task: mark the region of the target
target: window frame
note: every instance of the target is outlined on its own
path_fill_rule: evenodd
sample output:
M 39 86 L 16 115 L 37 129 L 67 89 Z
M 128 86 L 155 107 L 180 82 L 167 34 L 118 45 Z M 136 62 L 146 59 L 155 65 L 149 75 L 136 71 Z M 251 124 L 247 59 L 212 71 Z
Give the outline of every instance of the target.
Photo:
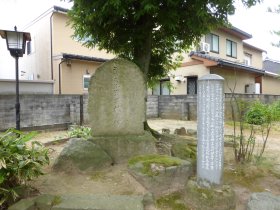
M 237 58 L 237 42 L 231 41 L 233 40 L 226 39 L 226 54 L 228 57 Z M 235 44 L 236 48 L 235 49 L 236 51 L 235 52 L 236 56 L 233 56 L 233 44 Z M 230 43 L 230 54 L 228 54 L 228 43 Z
M 170 82 L 170 79 L 162 79 L 158 81 L 159 89 L 159 95 L 163 95 L 163 91 L 165 81 L 166 82 Z M 156 90 L 155 92 L 154 88 L 154 86 L 152 89 L 152 95 L 155 95 Z M 164 94 L 165 95 L 170 95 L 171 92 L 169 88 L 168 90 L 168 94 Z
M 243 61 L 244 59 L 244 64 L 250 66 L 252 65 L 252 54 L 245 52 L 244 53 L 244 57 Z M 249 61 L 247 64 L 246 61 Z
M 88 90 L 89 86 L 89 83 L 91 76 L 92 75 L 86 74 L 84 75 L 83 76 L 83 90 Z M 88 87 L 85 87 L 85 83 L 86 85 L 85 80 L 85 79 L 89 79 L 88 83 Z
M 206 35 L 205 38 L 205 42 L 208 43 L 207 36 L 210 36 L 210 44 L 209 42 L 210 46 L 210 52 L 216 53 L 219 54 L 219 47 L 220 47 L 219 43 L 219 36 L 215 34 L 211 33 L 210 33 Z M 217 37 L 217 41 L 218 41 L 217 43 L 218 47 L 217 45 L 218 51 L 214 50 L 213 49 L 213 45 L 214 47 L 213 42 L 213 38 L 216 37 Z

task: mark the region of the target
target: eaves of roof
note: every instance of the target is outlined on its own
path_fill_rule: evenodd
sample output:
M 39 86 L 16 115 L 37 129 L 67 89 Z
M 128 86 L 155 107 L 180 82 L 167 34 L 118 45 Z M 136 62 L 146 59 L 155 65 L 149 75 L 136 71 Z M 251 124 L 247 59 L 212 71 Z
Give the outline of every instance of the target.
M 243 46 L 257 50 L 263 52 L 267 53 L 267 51 L 262 49 L 249 44 L 245 42 L 243 42 Z
M 67 13 L 69 10 L 65 8 L 58 6 L 54 5 L 56 6 L 53 6 L 53 10 L 58 12 Z
M 211 56 L 207 54 L 204 54 L 192 51 L 190 54 L 190 57 L 196 56 L 202 58 L 212 61 L 214 61 L 218 64 L 216 65 L 219 66 L 223 67 L 223 66 L 235 68 L 245 70 L 251 72 L 262 74 L 263 74 L 266 72 L 262 69 L 255 68 L 251 66 L 249 66 L 244 64 L 231 61 L 224 59 L 223 59 L 216 57 Z
M 233 26 L 229 26 L 231 27 L 224 27 L 219 29 L 224 31 L 225 31 L 225 32 L 233 35 L 238 37 L 242 40 L 248 39 L 252 38 L 252 35 L 244 31 Z
M 89 61 L 103 63 L 109 60 L 109 59 L 100 58 L 88 56 L 79 55 L 64 53 L 62 55 L 63 60 L 64 59 L 76 60 Z

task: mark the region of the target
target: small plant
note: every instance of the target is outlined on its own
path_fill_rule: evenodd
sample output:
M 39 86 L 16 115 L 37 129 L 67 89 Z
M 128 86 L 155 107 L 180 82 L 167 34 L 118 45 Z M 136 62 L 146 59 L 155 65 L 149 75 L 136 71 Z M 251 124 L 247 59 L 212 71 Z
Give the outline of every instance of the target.
M 31 140 L 36 134 L 35 132 L 32 132 L 25 134 L 21 132 L 14 129 L 10 129 L 0 136 L 0 207 L 4 207 L 10 202 L 15 201 L 18 196 L 17 189 L 21 186 L 26 184 L 26 182 L 43 174 L 42 168 L 45 164 L 49 164 L 48 149 L 44 148 L 40 143 L 35 141 L 31 142 L 31 144 L 27 146 L 27 142 Z
M 83 126 L 75 126 L 71 127 L 68 133 L 69 137 L 72 138 L 80 138 L 87 139 L 91 137 L 92 135 L 92 133 L 91 128 Z

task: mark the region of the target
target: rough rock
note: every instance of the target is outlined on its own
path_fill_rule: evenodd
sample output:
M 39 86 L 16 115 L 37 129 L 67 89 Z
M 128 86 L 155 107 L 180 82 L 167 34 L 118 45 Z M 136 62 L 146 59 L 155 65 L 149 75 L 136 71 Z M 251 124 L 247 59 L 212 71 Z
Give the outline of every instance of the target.
M 186 129 L 184 127 L 180 127 L 182 128 L 175 129 L 174 134 L 179 135 L 187 135 Z
M 179 164 L 169 166 L 165 164 L 157 161 L 153 162 L 153 158 L 156 156 L 150 156 L 151 158 L 150 160 L 148 156 L 142 156 L 147 160 L 142 161 L 140 160 L 132 163 L 129 160 L 129 164 L 128 168 L 131 175 L 149 191 L 156 197 L 169 193 L 177 191 L 184 189 L 186 183 L 189 177 L 192 173 L 192 164 L 188 161 L 179 159 L 174 157 L 161 155 L 157 155 L 159 158 L 164 157 L 165 160 L 168 160 L 165 162 L 175 162 Z M 147 172 L 145 168 L 147 163 L 149 164 L 149 171 Z
M 259 193 L 253 193 L 251 196 L 247 205 L 247 210 L 280 210 L 280 196 L 276 196 L 271 193 L 267 192 L 263 192 Z
M 111 158 L 100 146 L 95 144 L 92 142 L 82 139 L 74 138 L 69 141 L 60 154 L 57 158 L 52 168 L 56 171 L 72 172 L 73 170 L 88 171 L 99 169 L 110 166 L 113 162 Z

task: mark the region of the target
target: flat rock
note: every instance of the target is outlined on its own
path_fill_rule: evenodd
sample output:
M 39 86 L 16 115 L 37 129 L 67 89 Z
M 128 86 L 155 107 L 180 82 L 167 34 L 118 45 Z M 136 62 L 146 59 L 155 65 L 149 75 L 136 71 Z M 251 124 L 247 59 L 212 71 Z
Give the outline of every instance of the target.
M 88 171 L 95 170 L 107 167 L 109 167 L 113 162 L 111 158 L 100 146 L 93 143 L 87 140 L 75 138 L 72 138 L 67 144 L 59 155 L 54 164 L 52 168 L 56 171 L 72 172 L 73 170 Z
M 267 192 L 263 192 L 259 193 L 253 193 L 251 196 L 247 205 L 247 210 L 280 210 L 280 196 L 276 196 L 271 193 Z

